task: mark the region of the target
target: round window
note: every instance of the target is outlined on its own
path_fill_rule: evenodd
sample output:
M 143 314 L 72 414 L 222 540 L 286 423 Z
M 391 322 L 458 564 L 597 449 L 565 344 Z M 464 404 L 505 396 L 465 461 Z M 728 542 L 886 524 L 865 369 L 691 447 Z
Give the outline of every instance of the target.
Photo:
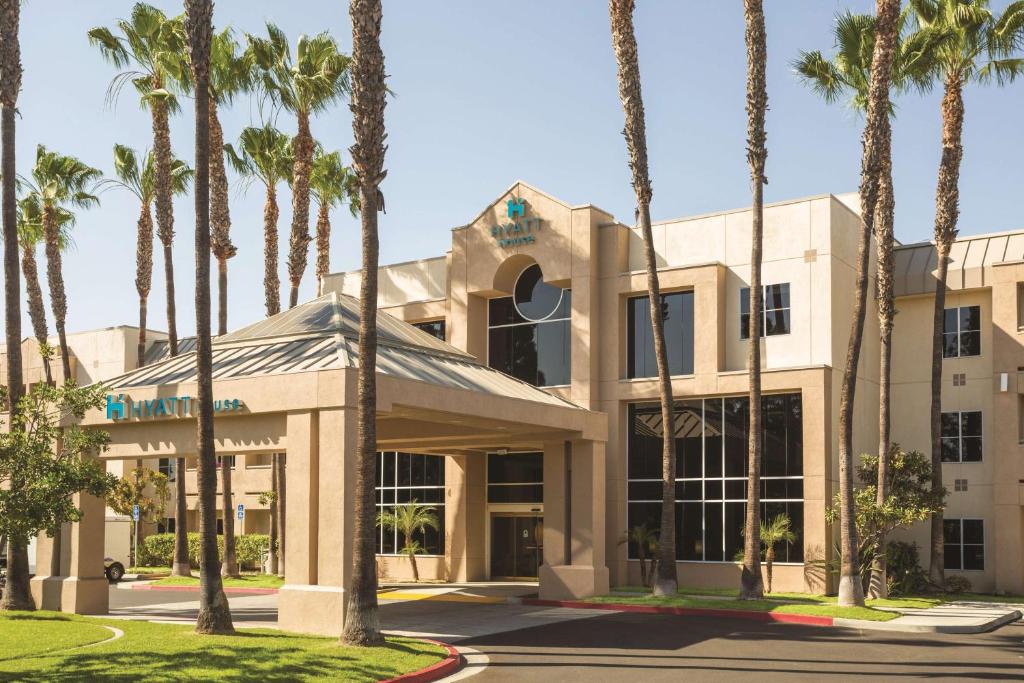
M 537 322 L 549 318 L 557 311 L 562 300 L 564 289 L 544 283 L 541 268 L 535 264 L 528 267 L 520 274 L 515 286 L 514 295 L 514 302 L 517 310 L 522 317 L 530 321 Z

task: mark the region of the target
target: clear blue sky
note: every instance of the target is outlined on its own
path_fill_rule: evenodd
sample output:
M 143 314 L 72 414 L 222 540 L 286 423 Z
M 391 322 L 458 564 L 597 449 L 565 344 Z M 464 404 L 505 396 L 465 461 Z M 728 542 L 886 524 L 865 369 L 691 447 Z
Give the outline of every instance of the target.
M 571 203 L 594 203 L 628 222 L 634 213 L 604 0 L 446 1 L 439 3 L 385 1 L 383 36 L 390 87 L 397 93 L 386 110 L 389 147 L 384 191 L 388 213 L 381 218 L 381 263 L 440 255 L 450 246 L 449 228 L 464 224 L 516 179 L 523 179 Z M 750 201 L 745 145 L 743 18 L 741 1 L 707 3 L 645 0 L 637 12 L 637 25 L 654 190 L 653 217 L 663 219 L 737 207 Z M 104 107 L 104 93 L 114 71 L 86 41 L 86 30 L 130 13 L 129 1 L 30 0 L 23 10 L 21 38 L 25 71 L 18 132 L 19 171 L 29 172 L 37 142 L 112 172 L 112 146 L 116 141 L 145 149 L 151 140 L 149 117 L 128 89 L 114 109 Z M 846 106 L 825 106 L 793 76 L 789 64 L 800 49 L 831 49 L 832 18 L 840 9 L 873 10 L 873 0 L 778 0 L 767 3 L 769 54 L 768 174 L 767 201 L 857 189 L 861 122 Z M 961 234 L 1022 228 L 1020 201 L 1024 171 L 1017 161 L 1024 146 L 1024 83 L 1000 90 L 973 86 L 966 91 L 965 155 L 961 179 Z M 134 274 L 136 203 L 130 195 L 111 191 L 102 197 L 102 207 L 81 214 L 76 231 L 76 248 L 64 261 L 69 300 L 69 331 L 137 322 Z M 898 239 L 905 242 L 927 239 L 931 232 L 939 139 L 938 94 L 901 99 L 894 133 Z M 262 31 L 264 20 L 275 20 L 293 40 L 302 32 L 331 31 L 347 51 L 351 41 L 346 4 L 340 0 L 217 0 L 214 23 L 252 32 Z M 262 191 L 254 185 L 245 196 L 233 196 L 233 237 L 240 251 L 230 263 L 230 325 L 236 327 L 262 318 Z M 177 202 L 175 259 L 180 333 L 194 331 L 192 275 L 194 271 L 192 197 Z M 332 270 L 359 267 L 358 225 L 341 209 L 334 218 Z M 348 107 L 340 106 L 313 122 L 313 133 L 328 147 L 346 149 L 352 143 Z M 181 156 L 192 159 L 191 101 L 172 123 L 172 143 Z M 244 100 L 223 116 L 227 139 L 234 139 L 243 126 L 259 122 L 257 109 Z M 150 306 L 151 328 L 165 329 L 162 266 L 158 250 Z M 291 205 L 285 190 L 282 203 L 282 278 Z M 312 254 L 301 298 L 314 294 Z M 182 4 L 159 0 L 154 4 L 178 13 Z M 282 116 L 278 125 L 294 133 L 294 121 Z

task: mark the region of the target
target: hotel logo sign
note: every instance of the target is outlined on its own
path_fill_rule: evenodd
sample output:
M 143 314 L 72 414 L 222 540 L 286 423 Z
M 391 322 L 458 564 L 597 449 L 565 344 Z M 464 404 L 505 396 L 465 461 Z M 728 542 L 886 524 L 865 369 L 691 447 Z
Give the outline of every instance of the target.
M 499 247 L 505 248 L 536 243 L 536 235 L 541 229 L 541 219 L 526 216 L 526 202 L 520 198 L 509 198 L 507 202 L 507 214 L 508 222 L 496 225 L 491 228 L 491 235 L 496 241 Z
M 134 419 L 161 418 L 183 418 L 192 415 L 193 408 L 198 405 L 199 401 L 190 396 L 176 396 L 136 401 L 123 394 L 113 395 L 109 393 L 106 397 L 106 416 L 108 420 L 117 421 L 125 421 Z M 229 413 L 238 411 L 245 405 L 238 399 L 214 400 L 214 413 Z

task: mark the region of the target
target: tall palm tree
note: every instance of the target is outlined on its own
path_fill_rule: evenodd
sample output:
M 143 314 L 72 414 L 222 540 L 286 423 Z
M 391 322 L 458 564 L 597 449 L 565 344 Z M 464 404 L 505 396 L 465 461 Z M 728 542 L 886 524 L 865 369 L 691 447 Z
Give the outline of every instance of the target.
M 185 50 L 185 35 L 180 17 L 169 18 L 159 9 L 141 2 L 134 4 L 130 18 L 117 20 L 120 36 L 108 27 L 95 27 L 88 32 L 89 41 L 98 48 L 103 57 L 121 71 L 112 81 L 108 90 L 108 102 L 115 101 L 123 87 L 130 82 L 139 94 L 143 105 L 150 110 L 155 161 L 155 203 L 158 233 L 163 249 L 167 299 L 168 343 L 170 355 L 177 356 L 178 348 L 172 245 L 174 237 L 172 168 L 173 160 L 170 137 L 169 116 L 180 109 L 176 93 L 185 79 L 184 65 L 181 56 Z
M 657 577 L 651 582 L 655 595 L 674 595 L 677 588 L 675 537 L 675 489 L 676 469 L 673 400 L 666 347 L 660 290 L 650 219 L 651 185 L 649 177 L 645 123 L 636 41 L 633 24 L 634 0 L 610 0 L 609 5 L 613 49 L 616 57 L 619 94 L 625 114 L 624 130 L 637 205 L 636 213 L 643 238 L 652 329 L 658 376 L 663 429 L 662 506 L 658 547 L 659 556 Z
M 874 214 L 877 255 L 876 291 L 880 340 L 879 427 L 877 501 L 881 505 L 889 499 L 888 461 L 891 445 L 891 344 L 895 313 L 893 282 L 894 254 L 894 188 L 892 176 L 891 123 L 896 108 L 890 103 L 890 116 L 883 121 L 880 133 L 881 172 Z M 862 113 L 867 109 L 871 62 L 875 38 L 875 16 L 847 12 L 837 16 L 833 31 L 837 54 L 831 61 L 818 51 L 802 52 L 793 65 L 799 76 L 829 104 L 846 94 L 850 95 L 849 106 Z M 928 63 L 936 47 L 949 38 L 942 31 L 922 30 L 904 36 L 907 13 L 900 16 L 899 38 L 892 66 L 892 87 L 898 91 L 924 86 L 920 74 L 922 65 Z M 868 597 L 874 599 L 887 597 L 885 539 L 882 535 L 874 553 Z
M 840 536 L 841 565 L 838 601 L 841 606 L 864 605 L 864 594 L 859 575 L 858 545 L 854 506 L 852 439 L 852 428 L 858 364 L 863 336 L 868 285 L 870 240 L 874 227 L 874 210 L 877 199 L 879 182 L 884 170 L 884 153 L 890 106 L 889 92 L 893 61 L 895 57 L 899 19 L 899 0 L 876 0 L 876 39 L 873 47 L 862 157 L 860 191 L 861 219 L 851 326 L 840 396 L 839 433 L 840 499 L 841 503 Z
M 268 124 L 261 127 L 248 127 L 242 130 L 236 148 L 229 144 L 225 145 L 226 155 L 234 170 L 248 182 L 258 181 L 265 187 L 264 221 L 265 261 L 264 280 L 266 312 L 268 317 L 280 313 L 280 283 L 278 273 L 278 228 L 279 208 L 277 200 L 277 186 L 282 182 L 291 182 L 293 159 L 290 136 Z
M 43 241 L 42 207 L 36 194 L 28 194 L 18 202 L 18 237 L 22 252 L 22 273 L 25 277 L 28 308 L 34 335 L 40 348 L 46 382 L 53 383 L 48 348 L 48 328 L 46 319 L 45 304 L 39 279 L 36 255 L 37 246 Z M 75 216 L 62 207 L 58 212 L 58 221 L 61 238 L 61 249 L 65 250 L 70 240 L 69 229 L 74 226 Z
M 21 324 L 19 250 L 17 230 L 16 163 L 16 107 L 22 81 L 19 34 L 21 0 L 0 0 L 0 198 L 4 243 L 5 339 L 7 351 L 7 383 L 9 406 L 9 417 L 12 423 L 19 410 L 19 402 L 24 392 L 21 346 Z M 8 573 L 7 584 L 0 602 L 0 610 L 31 610 L 35 608 L 29 585 L 30 578 L 27 546 L 12 540 L 8 543 Z M 11 486 L 20 486 L 22 482 L 12 481 Z
M 196 329 L 197 397 L 199 402 L 197 420 L 197 440 L 200 530 L 200 604 L 195 632 L 206 634 L 229 634 L 234 632 L 230 610 L 221 579 L 216 533 L 216 502 L 217 472 L 214 440 L 210 300 L 210 91 L 209 87 L 213 5 L 211 0 L 185 0 L 186 14 L 185 22 L 195 94 L 195 152 L 196 164 L 195 187 Z
M 944 312 L 949 253 L 956 236 L 959 210 L 959 172 L 963 154 L 962 137 L 964 117 L 963 88 L 972 82 L 1005 84 L 1024 73 L 1024 60 L 1011 57 L 1024 32 L 1024 2 L 1012 2 L 998 18 L 989 7 L 988 0 L 909 0 L 918 27 L 946 30 L 954 37 L 936 52 L 929 75 L 943 84 L 942 113 L 942 151 L 937 182 L 934 234 L 937 256 L 936 286 L 933 323 L 930 415 L 931 423 L 932 485 L 934 493 L 943 489 L 941 442 L 941 385 Z M 943 514 L 941 510 L 931 516 L 931 534 L 929 580 L 937 587 L 944 587 Z
M 152 279 L 153 257 L 153 227 L 152 206 L 155 194 L 155 155 L 149 150 L 140 157 L 135 150 L 125 145 L 114 144 L 114 167 L 116 178 L 104 181 L 103 185 L 122 188 L 129 191 L 139 200 L 140 212 L 137 222 L 136 287 L 139 298 L 139 330 L 137 348 L 137 366 L 143 367 L 146 344 L 148 300 Z M 184 161 L 172 157 L 171 170 L 172 196 L 181 196 L 187 192 L 195 173 Z
M 380 185 L 386 175 L 384 164 L 386 137 L 384 115 L 386 96 L 384 57 L 380 42 L 382 14 L 381 0 L 352 0 L 349 5 L 353 39 L 351 108 L 354 143 L 350 150 L 359 187 L 361 212 L 362 269 L 360 291 L 359 363 L 357 386 L 357 433 L 352 585 L 342 642 L 353 645 L 376 645 L 383 642 L 378 616 L 376 562 L 375 496 L 376 430 L 376 362 L 377 334 L 376 319 L 379 243 L 377 213 L 385 208 Z
M 318 205 L 318 212 L 316 230 L 316 247 L 317 255 L 315 272 L 317 281 L 317 296 L 321 295 L 323 278 L 330 272 L 330 236 L 331 232 L 330 211 L 334 207 L 347 202 L 353 217 L 358 215 L 358 189 L 355 176 L 342 160 L 340 151 L 326 153 L 318 146 L 313 157 L 310 182 L 310 190 Z
M 751 273 L 749 287 L 749 350 L 748 355 L 749 399 L 748 473 L 745 525 L 745 545 L 740 594 L 740 599 L 762 599 L 764 591 L 760 563 L 760 481 L 762 446 L 762 419 L 760 341 L 763 311 L 763 289 L 761 281 L 763 227 L 763 187 L 765 183 L 766 145 L 765 119 L 768 102 L 766 83 L 766 31 L 762 0 L 744 0 L 745 36 L 747 51 L 747 158 L 750 169 L 753 199 L 751 242 Z
M 284 32 L 273 23 L 267 23 L 267 38 L 247 36 L 249 48 L 258 76 L 258 86 L 274 105 L 295 114 L 297 121 L 297 132 L 293 141 L 293 214 L 289 247 L 288 267 L 290 286 L 289 308 L 297 305 L 299 287 L 308 260 L 309 230 L 310 180 L 314 141 L 310 127 L 310 117 L 327 109 L 349 91 L 349 58 L 339 51 L 335 40 L 326 32 L 311 37 L 303 35 L 299 37 L 294 56 Z
M 65 324 L 67 309 L 67 300 L 62 269 L 62 224 L 71 208 L 87 208 L 98 205 L 99 201 L 94 191 L 102 176 L 101 170 L 89 166 L 75 157 L 63 155 L 49 150 L 43 145 L 38 145 L 35 164 L 30 179 L 23 179 L 30 192 L 35 196 L 42 211 L 42 224 L 47 264 L 47 278 L 55 324 L 59 340 L 63 372 L 63 381 L 74 380 L 71 372 L 70 355 L 67 343 Z

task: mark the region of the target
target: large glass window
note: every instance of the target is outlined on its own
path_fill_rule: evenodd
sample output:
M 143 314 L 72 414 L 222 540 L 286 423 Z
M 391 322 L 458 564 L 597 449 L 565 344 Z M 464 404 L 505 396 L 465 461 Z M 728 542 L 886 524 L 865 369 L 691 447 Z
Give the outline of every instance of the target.
M 397 507 L 415 502 L 433 507 L 439 523 L 439 530 L 428 529 L 423 533 L 414 534 L 413 540 L 419 542 L 429 555 L 443 555 L 445 534 L 445 497 L 444 456 L 389 452 L 378 453 L 375 476 L 377 512 L 390 511 Z M 379 538 L 377 554 L 397 554 L 404 545 L 404 540 L 397 530 L 378 528 Z
M 941 413 L 941 449 L 943 462 L 982 462 L 982 413 L 978 411 L 955 411 Z
M 981 354 L 981 319 L 980 306 L 968 306 L 955 308 L 945 309 L 944 313 L 943 346 L 943 358 L 977 356 Z
M 446 341 L 446 324 L 444 319 L 439 320 L 425 321 L 412 323 L 413 326 L 429 334 L 442 341 Z
M 663 322 L 670 375 L 685 375 L 693 373 L 694 352 L 693 291 L 662 294 L 661 314 Z M 648 296 L 629 298 L 627 303 L 628 311 L 628 358 L 627 377 L 634 378 L 658 376 L 654 349 L 652 324 Z
M 540 266 L 532 265 L 521 273 L 515 286 L 514 296 L 490 299 L 489 307 L 488 363 L 492 367 L 536 386 L 558 386 L 570 383 L 571 357 L 571 290 L 559 288 L 544 282 Z
M 701 561 L 731 561 L 742 551 L 747 479 L 748 398 L 742 396 L 676 402 L 674 415 L 677 458 L 676 501 L 676 547 L 678 560 Z M 761 515 L 766 521 L 782 513 L 788 514 L 797 538 L 792 544 L 780 543 L 775 549 L 778 562 L 803 562 L 802 402 L 799 394 L 763 396 L 763 452 L 761 477 Z M 628 417 L 627 528 L 646 523 L 651 530 L 660 527 L 662 488 L 661 472 L 662 422 L 659 404 L 631 404 Z M 630 543 L 629 557 L 637 558 L 636 548 Z
M 787 334 L 791 331 L 790 320 L 790 288 L 789 283 L 776 284 L 764 286 L 763 305 L 763 318 L 761 328 L 761 336 L 770 336 Z M 740 293 L 740 339 L 749 339 L 750 295 L 750 288 L 741 288 Z
M 487 497 L 489 503 L 543 503 L 543 454 L 538 452 L 530 453 L 488 454 L 487 485 Z
M 948 570 L 984 570 L 984 522 L 980 519 L 944 519 L 943 523 L 944 545 L 944 568 Z

